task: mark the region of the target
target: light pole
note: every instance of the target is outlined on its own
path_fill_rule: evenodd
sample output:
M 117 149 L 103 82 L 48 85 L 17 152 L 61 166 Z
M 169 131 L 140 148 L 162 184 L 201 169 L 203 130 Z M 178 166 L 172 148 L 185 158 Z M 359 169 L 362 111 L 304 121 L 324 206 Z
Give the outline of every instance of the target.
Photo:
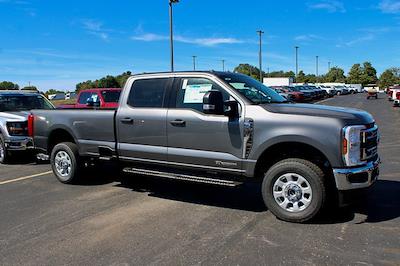
M 193 69 L 195 72 L 196 68 L 196 57 L 198 57 L 193 55 L 192 57 L 193 59 Z
M 295 46 L 295 68 L 296 78 L 298 75 L 298 51 L 299 47 L 297 46 Z
M 262 34 L 265 33 L 261 30 L 258 30 L 257 32 L 259 35 L 259 73 L 260 71 L 259 76 L 260 82 L 263 82 L 262 77 L 263 79 L 262 74 Z
M 328 62 L 328 73 L 330 70 L 331 66 L 331 62 L 329 60 Z
M 319 60 L 319 56 L 316 56 L 316 75 L 318 78 L 318 74 Z
M 225 69 L 225 60 L 223 59 L 221 60 L 222 64 L 222 70 L 224 73 Z
M 171 66 L 171 72 L 174 72 L 174 56 L 173 39 L 173 9 L 172 7 L 174 3 L 178 3 L 180 1 L 178 0 L 169 0 L 169 9 L 170 27 L 170 48 Z

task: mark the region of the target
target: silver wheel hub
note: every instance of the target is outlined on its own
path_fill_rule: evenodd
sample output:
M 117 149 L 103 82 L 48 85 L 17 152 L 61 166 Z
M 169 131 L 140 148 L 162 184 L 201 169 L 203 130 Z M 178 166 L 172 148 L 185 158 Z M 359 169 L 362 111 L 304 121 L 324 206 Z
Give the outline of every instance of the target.
M 5 151 L 2 145 L 0 143 L 0 160 L 2 160 L 5 156 Z
M 312 198 L 312 189 L 308 181 L 302 176 L 298 174 L 294 173 L 288 173 L 279 177 L 275 182 L 273 188 L 273 195 L 276 202 L 280 207 L 287 211 L 292 212 L 299 212 L 304 210 L 310 205 Z
M 55 164 L 56 170 L 58 174 L 61 178 L 65 178 L 69 176 L 71 172 L 72 168 L 72 162 L 70 156 L 64 151 L 59 151 L 55 156 Z

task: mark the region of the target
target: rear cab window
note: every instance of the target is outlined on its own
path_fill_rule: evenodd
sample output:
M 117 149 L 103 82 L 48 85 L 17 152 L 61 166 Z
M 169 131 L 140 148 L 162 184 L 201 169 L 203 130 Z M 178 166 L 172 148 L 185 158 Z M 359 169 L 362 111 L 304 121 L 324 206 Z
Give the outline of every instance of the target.
M 139 79 L 134 81 L 131 88 L 128 98 L 127 104 L 132 107 L 139 108 L 163 108 L 167 89 L 169 84 L 170 78 L 150 78 L 148 79 Z
M 78 102 L 80 104 L 87 104 L 87 103 L 90 99 L 94 102 L 98 102 L 99 101 L 99 97 L 97 92 L 82 92 L 79 97 Z

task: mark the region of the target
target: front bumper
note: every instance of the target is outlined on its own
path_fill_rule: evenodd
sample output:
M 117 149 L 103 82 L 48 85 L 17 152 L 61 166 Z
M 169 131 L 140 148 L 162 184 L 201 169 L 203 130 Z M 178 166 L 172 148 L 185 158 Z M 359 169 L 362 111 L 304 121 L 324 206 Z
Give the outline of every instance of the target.
M 28 137 L 11 137 L 10 139 L 6 140 L 5 141 L 5 145 L 8 151 L 23 151 L 31 149 L 34 149 L 34 146 L 32 138 Z
M 377 180 L 379 174 L 379 170 L 380 158 L 373 162 L 369 162 L 365 165 L 360 167 L 355 168 L 333 169 L 334 179 L 335 177 L 336 186 L 338 190 L 350 190 L 355 189 L 366 188 L 370 186 Z

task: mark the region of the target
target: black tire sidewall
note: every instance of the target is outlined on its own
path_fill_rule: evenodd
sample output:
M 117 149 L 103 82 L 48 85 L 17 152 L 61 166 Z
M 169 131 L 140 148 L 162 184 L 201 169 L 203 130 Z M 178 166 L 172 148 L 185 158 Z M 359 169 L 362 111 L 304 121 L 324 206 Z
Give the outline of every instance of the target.
M 293 222 L 303 222 L 311 219 L 317 215 L 320 211 L 322 209 L 325 197 L 325 191 L 323 183 L 320 176 L 317 173 L 307 166 L 298 162 L 290 162 L 286 161 L 285 163 L 277 163 L 269 169 L 265 175 L 262 187 L 262 195 L 265 203 L 268 208 L 274 215 L 283 220 Z M 312 191 L 312 200 L 310 205 L 305 210 L 295 213 L 287 211 L 280 207 L 273 197 L 273 187 L 276 180 L 281 176 L 288 173 L 295 173 L 304 177 L 310 184 Z
M 0 164 L 2 164 L 7 163 L 9 159 L 9 155 L 7 149 L 5 145 L 5 142 L 3 137 L 0 133 L 0 144 L 2 147 L 4 151 L 4 155 L 3 159 L 0 159 Z
M 70 184 L 75 183 L 78 178 L 78 162 L 79 154 L 76 145 L 73 143 L 60 143 L 55 146 L 51 152 L 50 163 L 54 174 L 59 181 L 66 184 Z M 71 171 L 67 178 L 59 176 L 59 175 L 56 169 L 55 162 L 55 158 L 56 154 L 60 151 L 65 151 L 69 156 L 71 160 Z

